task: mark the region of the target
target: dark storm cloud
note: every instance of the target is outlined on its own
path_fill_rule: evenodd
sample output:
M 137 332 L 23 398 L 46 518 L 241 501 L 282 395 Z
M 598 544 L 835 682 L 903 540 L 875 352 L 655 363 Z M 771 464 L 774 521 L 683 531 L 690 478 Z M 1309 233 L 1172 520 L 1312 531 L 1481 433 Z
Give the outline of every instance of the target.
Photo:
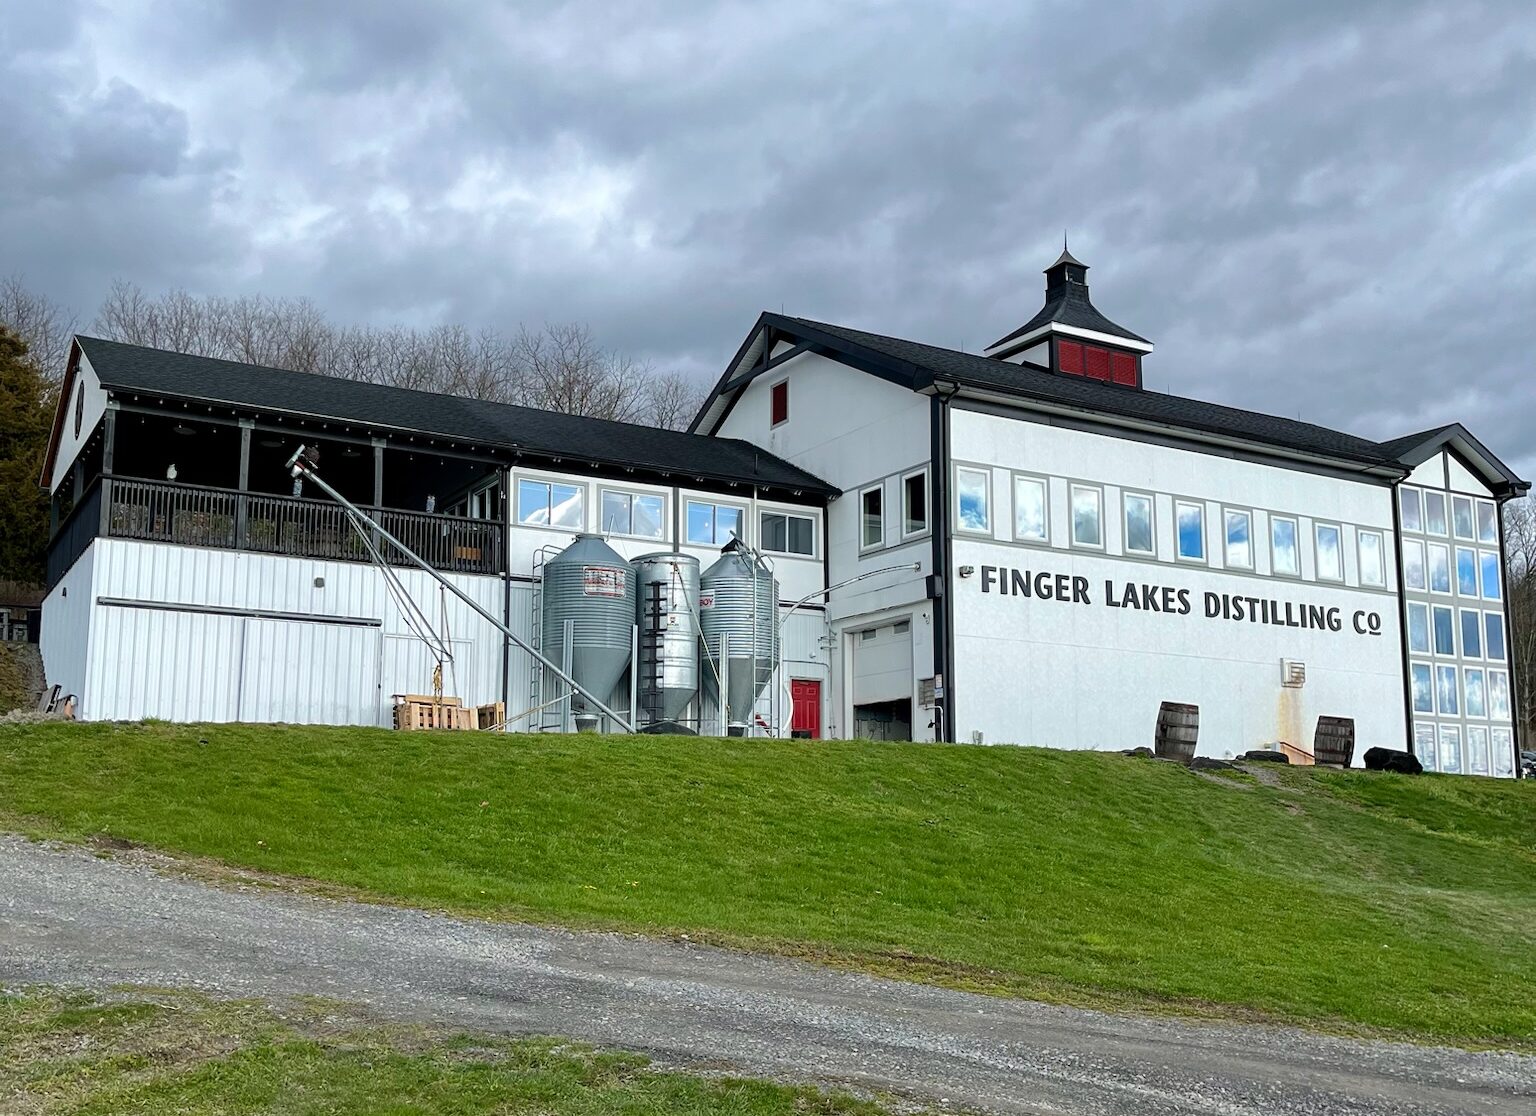
M 0 106 L 22 158 L 0 173 L 1 265 L 89 313 L 112 276 L 215 293 L 308 294 L 340 319 L 509 325 L 519 321 L 586 319 L 611 344 L 703 375 L 717 371 L 760 309 L 773 308 L 976 350 L 1038 308 L 1044 267 L 1068 225 L 1103 310 L 1159 344 L 1147 367 L 1150 384 L 1385 437 L 1459 418 L 1525 472 L 1536 473 L 1530 378 L 1536 312 L 1536 13 L 1526 4 L 1095 5 L 993 3 L 553 4 L 153 3 L 49 8 L 9 27 Z

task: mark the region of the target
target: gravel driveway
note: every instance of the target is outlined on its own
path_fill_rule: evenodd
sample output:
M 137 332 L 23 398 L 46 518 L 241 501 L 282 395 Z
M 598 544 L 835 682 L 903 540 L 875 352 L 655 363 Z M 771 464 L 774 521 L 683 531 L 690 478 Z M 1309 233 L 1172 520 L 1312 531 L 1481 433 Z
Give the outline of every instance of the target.
M 552 1033 L 648 1052 L 671 1064 L 723 1063 L 752 1073 L 893 1091 L 923 1101 L 1004 1113 L 1224 1113 L 1281 1116 L 1293 1113 L 1530 1113 L 1536 1110 L 1536 1058 L 1345 1041 L 1274 1028 L 1215 1026 L 1125 1017 L 984 997 L 832 971 L 790 961 L 630 937 L 461 920 L 419 911 L 311 898 L 269 890 L 217 888 L 137 863 L 97 858 L 85 849 L 47 847 L 0 834 L 0 985 L 108 986 L 119 983 L 196 988 L 223 996 L 272 997 L 306 992 L 364 1005 L 383 1016 L 511 1033 Z

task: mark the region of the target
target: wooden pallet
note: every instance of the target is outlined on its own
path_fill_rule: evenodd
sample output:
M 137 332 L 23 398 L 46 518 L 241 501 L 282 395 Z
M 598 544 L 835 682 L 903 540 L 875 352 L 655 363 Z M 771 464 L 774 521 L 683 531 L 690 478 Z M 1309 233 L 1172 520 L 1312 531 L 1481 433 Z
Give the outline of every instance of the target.
M 394 725 L 397 730 L 410 731 L 445 729 L 467 730 L 476 728 L 475 710 L 463 707 L 458 698 L 452 697 L 439 698 L 429 695 L 395 694 Z

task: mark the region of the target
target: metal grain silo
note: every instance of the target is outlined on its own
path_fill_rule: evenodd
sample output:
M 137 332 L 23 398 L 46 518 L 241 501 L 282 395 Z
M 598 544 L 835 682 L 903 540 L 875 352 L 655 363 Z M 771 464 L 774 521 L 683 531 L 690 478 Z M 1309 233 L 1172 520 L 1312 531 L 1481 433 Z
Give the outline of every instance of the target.
M 770 570 L 738 551 L 722 555 L 701 577 L 700 611 L 702 634 L 714 669 L 706 673 L 705 682 L 718 694 L 719 678 L 723 674 L 728 695 L 721 701 L 723 721 L 729 724 L 750 724 L 755 703 L 770 679 L 778 662 L 778 609 L 777 584 Z M 727 649 L 722 663 L 722 647 Z
M 682 553 L 660 552 L 640 556 L 633 560 L 637 593 L 638 645 L 638 700 L 641 725 L 684 724 L 699 694 L 700 636 L 696 615 L 700 586 L 700 565 L 698 559 Z
M 630 660 L 637 601 L 633 573 L 629 563 L 596 535 L 582 534 L 543 567 L 541 649 L 554 663 L 562 662 L 565 621 L 573 623 L 572 657 L 568 669 L 577 682 L 605 702 L 624 676 Z M 572 709 L 577 712 L 586 712 L 589 704 L 579 692 L 572 695 Z M 558 694 L 560 683 L 552 679 L 545 684 L 547 694 Z

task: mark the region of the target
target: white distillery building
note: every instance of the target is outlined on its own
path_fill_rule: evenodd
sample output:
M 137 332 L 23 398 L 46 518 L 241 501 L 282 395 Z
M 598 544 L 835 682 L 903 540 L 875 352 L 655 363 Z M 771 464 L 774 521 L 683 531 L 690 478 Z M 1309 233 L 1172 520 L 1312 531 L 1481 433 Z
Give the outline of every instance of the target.
M 637 608 L 633 630 L 605 637 L 631 668 L 600 685 L 612 708 L 646 723 L 646 689 L 662 675 L 645 653 L 648 623 L 680 625 L 694 651 L 697 695 L 678 720 L 696 730 L 1124 749 L 1150 742 L 1160 702 L 1199 705 L 1201 753 L 1219 755 L 1285 742 L 1309 747 L 1319 716 L 1353 717 L 1359 745 L 1410 749 L 1432 770 L 1503 776 L 1519 771 L 1499 505 L 1529 488 L 1460 424 L 1379 443 L 1318 426 L 1146 390 L 1141 371 L 1152 344 L 1109 320 L 1091 304 L 1084 265 L 1065 252 L 1047 271 L 1044 307 L 979 355 L 777 314 L 761 314 L 686 434 L 180 355 L 80 337 L 74 345 L 44 476 L 55 511 L 41 645 L 50 678 L 76 694 L 82 717 L 387 724 L 393 693 L 420 693 L 446 647 L 445 688 L 471 702 L 504 701 L 514 730 L 571 726 L 570 698 L 528 654 L 414 568 L 397 569 L 399 585 L 432 624 L 435 650 L 405 613 L 336 503 L 294 489 L 281 464 L 300 443 L 321 446 L 323 476 L 542 653 L 572 663 L 552 615 L 545 569 L 580 534 L 600 535 L 617 564 L 659 551 L 709 573 L 733 542 L 776 590 L 745 638 L 708 642 L 731 591 L 706 585 L 681 606 Z M 753 678 L 748 709 L 719 707 L 721 679 Z M 581 593 L 612 598 L 617 581 L 587 573 Z

